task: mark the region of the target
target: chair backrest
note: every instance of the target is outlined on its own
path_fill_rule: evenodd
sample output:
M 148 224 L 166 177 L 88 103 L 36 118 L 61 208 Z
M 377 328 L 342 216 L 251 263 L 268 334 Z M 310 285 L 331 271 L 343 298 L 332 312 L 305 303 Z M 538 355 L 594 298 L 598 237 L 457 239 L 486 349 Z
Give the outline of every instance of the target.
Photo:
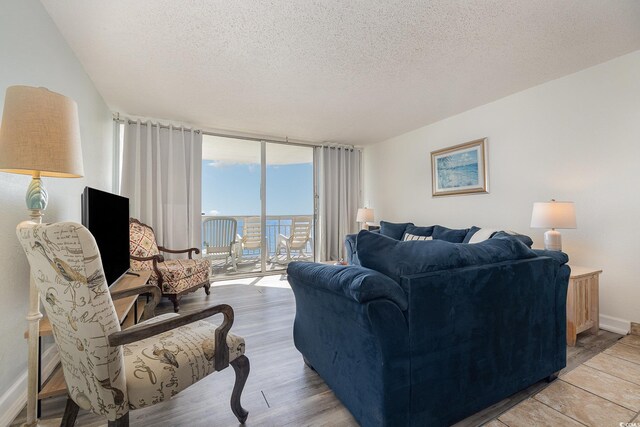
M 310 239 L 313 222 L 312 217 L 308 216 L 297 216 L 292 218 L 292 222 L 290 236 L 290 246 L 293 248 L 299 248 L 304 247 L 309 240 Z
M 261 221 L 260 217 L 249 217 L 244 219 L 242 240 L 243 248 L 246 249 L 256 249 L 261 248 L 262 242 Z
M 17 234 L 31 268 L 31 274 L 40 295 L 44 309 L 51 324 L 54 338 L 60 355 L 64 376 L 70 396 L 82 408 L 114 420 L 129 412 L 122 347 L 109 347 L 108 335 L 121 330 L 104 275 L 101 259 L 95 240 L 88 230 L 79 224 L 67 222 L 52 224 L 36 224 L 30 221 L 18 224 Z
M 237 230 L 237 221 L 235 218 L 227 217 L 217 217 L 213 218 L 208 218 L 203 221 L 203 245 L 207 252 L 217 254 L 226 253 L 231 254 L 233 244 L 235 243 Z
M 130 244 L 130 254 L 139 257 L 148 257 L 160 254 L 158 247 L 153 229 L 153 228 L 145 224 L 134 218 L 129 218 Z M 151 270 L 153 269 L 153 265 L 152 261 L 142 261 L 130 260 L 130 268 L 135 271 Z

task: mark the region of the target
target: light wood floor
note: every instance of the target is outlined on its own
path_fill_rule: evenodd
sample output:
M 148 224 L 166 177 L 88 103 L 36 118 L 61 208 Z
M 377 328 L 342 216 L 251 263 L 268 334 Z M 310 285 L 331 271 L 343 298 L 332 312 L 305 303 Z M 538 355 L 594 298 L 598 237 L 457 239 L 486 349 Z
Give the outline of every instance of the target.
M 318 375 L 306 367 L 293 344 L 292 327 L 296 302 L 284 276 L 277 275 L 258 279 L 243 279 L 214 283 L 209 298 L 202 291 L 186 296 L 181 302 L 181 312 L 217 303 L 226 303 L 234 307 L 236 319 L 231 331 L 246 339 L 246 354 L 251 362 L 251 372 L 242 399 L 243 406 L 250 412 L 246 426 L 357 426 L 356 422 Z M 131 426 L 238 426 L 237 421 L 230 410 L 229 399 L 234 380 L 233 369 L 228 369 L 210 376 L 168 401 L 130 413 Z M 505 414 L 519 403 L 532 402 L 536 406 L 546 396 L 539 392 L 545 388 L 549 400 L 553 400 L 559 384 L 564 387 L 564 380 L 552 383 L 553 389 L 545 382 L 541 382 L 459 423 L 458 426 L 479 426 Z M 597 337 L 592 335 L 580 336 L 576 347 L 568 348 L 568 366 L 562 373 L 569 372 L 615 343 L 621 336 L 602 331 Z M 61 417 L 65 401 L 60 398 L 43 401 L 43 418 Z M 106 426 L 105 420 L 81 410 L 76 426 Z M 527 410 L 537 413 L 537 407 L 518 405 L 520 417 Z M 164 300 L 157 312 L 170 312 L 171 304 Z M 13 424 L 18 426 L 24 419 L 24 410 Z M 640 379 L 640 364 L 636 373 Z M 512 427 L 521 425 L 508 423 Z M 214 317 L 212 321 L 220 321 Z

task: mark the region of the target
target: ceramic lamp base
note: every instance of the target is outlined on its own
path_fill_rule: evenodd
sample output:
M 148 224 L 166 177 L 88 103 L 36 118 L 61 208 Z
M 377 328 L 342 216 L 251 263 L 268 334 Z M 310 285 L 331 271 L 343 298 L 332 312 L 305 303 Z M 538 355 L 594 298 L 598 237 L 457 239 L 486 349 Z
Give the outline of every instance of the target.
M 562 251 L 561 233 L 553 229 L 545 232 L 544 237 L 544 246 L 546 250 L 558 251 Z
M 45 188 L 39 173 L 34 173 L 32 180 L 29 185 L 26 196 L 26 200 L 27 208 L 31 211 L 35 210 L 40 211 L 45 210 L 48 202 L 48 194 Z

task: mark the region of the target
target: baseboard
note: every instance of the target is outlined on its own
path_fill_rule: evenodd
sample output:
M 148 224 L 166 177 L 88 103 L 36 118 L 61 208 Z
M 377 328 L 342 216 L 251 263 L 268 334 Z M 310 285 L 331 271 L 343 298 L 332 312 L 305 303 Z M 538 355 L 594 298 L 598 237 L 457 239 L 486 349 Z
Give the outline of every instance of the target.
M 27 395 L 27 371 L 25 370 L 16 380 L 11 386 L 0 398 L 0 426 L 9 426 L 26 405 Z M 56 347 L 53 345 L 43 352 L 41 361 L 43 378 L 47 378 L 53 371 L 59 362 L 59 356 Z
M 624 335 L 627 335 L 629 332 L 631 327 L 631 323 L 630 321 L 613 317 L 604 315 L 599 315 L 600 329 Z

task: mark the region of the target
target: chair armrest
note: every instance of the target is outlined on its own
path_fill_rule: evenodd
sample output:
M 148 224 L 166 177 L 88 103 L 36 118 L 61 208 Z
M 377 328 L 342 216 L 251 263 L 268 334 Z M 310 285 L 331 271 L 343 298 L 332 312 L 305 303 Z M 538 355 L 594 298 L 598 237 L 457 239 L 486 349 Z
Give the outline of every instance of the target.
M 157 254 L 159 255 L 155 255 L 148 257 L 141 257 L 130 255 L 130 259 L 138 261 L 152 261 L 152 266 L 153 270 L 158 278 L 158 287 L 162 287 L 163 277 L 159 269 L 157 264 L 160 262 L 164 262 L 164 256 Z
M 214 362 L 216 370 L 221 370 L 225 368 L 229 365 L 229 349 L 226 341 L 228 333 L 234 321 L 234 313 L 232 307 L 224 304 L 214 306 L 205 308 L 201 310 L 181 315 L 147 325 L 138 326 L 133 330 L 126 330 L 113 333 L 108 337 L 109 345 L 114 347 L 131 343 L 145 339 L 159 334 L 212 316 L 216 314 L 223 314 L 224 318 L 223 322 L 215 331 L 215 358 Z
M 138 287 L 127 289 L 111 291 L 111 296 L 112 300 L 115 300 L 131 296 L 150 293 L 152 297 L 145 305 L 142 317 L 143 321 L 155 317 L 155 309 L 161 298 L 161 291 L 156 285 L 144 285 Z
M 188 253 L 188 258 L 192 260 L 192 253 L 199 254 L 200 250 L 197 248 L 191 248 L 178 250 L 170 249 L 166 248 L 162 246 L 158 246 L 158 250 L 168 253 L 177 254 L 184 253 Z
M 277 242 L 280 242 L 285 243 L 289 241 L 291 237 L 292 236 L 286 236 L 282 234 L 279 234 L 277 238 Z

